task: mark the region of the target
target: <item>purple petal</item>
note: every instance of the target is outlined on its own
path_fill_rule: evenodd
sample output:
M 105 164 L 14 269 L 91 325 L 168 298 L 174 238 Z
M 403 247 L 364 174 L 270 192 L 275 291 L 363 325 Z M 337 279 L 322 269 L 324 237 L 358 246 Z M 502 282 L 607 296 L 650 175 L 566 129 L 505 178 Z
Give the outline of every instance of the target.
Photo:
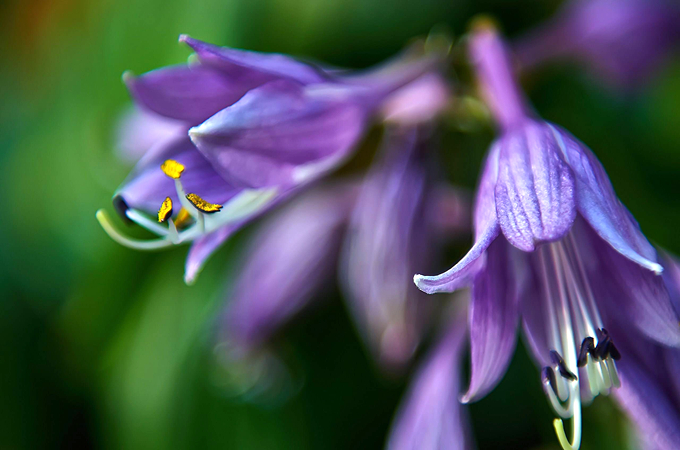
M 186 35 L 181 35 L 179 41 L 187 44 L 195 51 L 201 63 L 218 69 L 228 75 L 231 79 L 245 84 L 250 83 L 253 77 L 263 82 L 280 78 L 293 80 L 306 84 L 324 82 L 329 77 L 321 70 L 311 65 L 296 60 L 286 55 L 271 53 L 262 53 L 217 46 L 194 39 Z
M 379 159 L 373 165 L 363 184 L 353 214 L 344 249 L 342 283 L 351 311 L 365 340 L 379 361 L 389 368 L 401 368 L 412 356 L 420 339 L 429 304 L 422 298 L 423 294 L 411 282 L 411 276 L 425 261 L 425 249 L 429 249 L 427 224 L 422 220 L 425 206 L 427 173 L 422 162 L 422 138 L 416 129 L 402 130 L 388 128 Z
M 645 370 L 645 366 L 634 359 L 624 357 L 617 363 L 621 380 L 621 387 L 614 390 L 617 401 L 635 423 L 644 440 L 655 448 L 668 450 L 680 448 L 680 415 L 668 392 Z
M 517 324 L 519 319 L 518 309 L 519 293 L 517 279 L 513 270 L 516 263 L 512 258 L 514 250 L 504 239 L 497 239 L 488 247 L 486 265 L 475 277 L 472 289 L 472 297 L 470 311 L 471 381 L 467 392 L 460 400 L 465 403 L 478 400 L 484 396 L 496 386 L 505 373 L 514 352 L 516 341 Z
M 473 444 L 468 430 L 469 426 L 466 413 L 458 401 L 460 385 L 460 357 L 464 346 L 466 329 L 462 315 L 452 323 L 448 331 L 440 340 L 419 369 L 400 407 L 392 427 L 386 448 L 390 450 L 452 450 L 473 448 Z
M 442 77 L 434 73 L 427 73 L 399 90 L 386 99 L 382 109 L 384 120 L 388 122 L 410 125 L 428 122 L 447 107 L 450 97 L 450 91 Z
M 680 38 L 677 25 L 680 15 L 680 10 L 673 2 L 654 0 L 586 0 L 568 2 L 553 20 L 531 32 L 516 43 L 515 47 L 518 58 L 525 68 L 532 68 L 551 61 L 572 60 L 586 64 L 595 72 L 609 82 L 614 82 L 623 86 L 633 87 L 642 81 L 656 69 Z
M 361 137 L 365 129 L 367 110 L 349 97 L 347 91 L 335 89 L 329 86 L 306 90 L 298 84 L 284 81 L 276 81 L 251 91 L 235 104 L 221 111 L 200 125 L 189 130 L 192 140 L 224 178 L 242 186 L 257 187 L 280 185 L 294 185 L 311 180 L 335 167 L 348 156 Z
M 470 284 L 474 276 L 484 263 L 484 255 L 487 248 L 499 234 L 500 230 L 497 220 L 494 190 L 498 173 L 498 165 L 499 145 L 494 145 L 489 152 L 477 191 L 475 202 L 473 222 L 475 226 L 475 243 L 468 253 L 453 267 L 440 275 L 432 276 L 414 275 L 414 281 L 418 288 L 429 294 L 440 292 L 450 292 Z
M 566 131 L 556 126 L 552 126 L 555 139 L 559 144 L 565 158 L 575 174 L 575 195 L 578 212 L 582 215 L 602 239 L 606 241 L 617 251 L 627 258 L 645 268 L 657 273 L 661 273 L 663 269 L 656 261 L 656 254 L 653 248 L 642 233 L 637 223 L 616 195 L 609 179 L 602 165 L 588 148 Z
M 601 267 L 596 279 L 591 279 L 591 285 L 600 290 L 600 297 L 608 301 L 609 307 L 619 314 L 624 314 L 628 325 L 635 327 L 644 335 L 662 344 L 676 347 L 680 346 L 680 324 L 662 277 L 641 267 L 618 253 L 602 240 L 591 230 L 591 238 L 578 245 L 590 245 L 597 250 Z
M 563 158 L 558 145 L 549 126 L 527 120 L 522 126 L 506 132 L 499 140 L 500 151 L 498 180 L 495 190 L 495 196 L 499 223 L 503 233 L 510 243 L 524 251 L 533 251 L 536 243 L 558 240 L 568 232 L 576 216 L 576 207 L 574 199 L 574 176 Z
M 185 123 L 171 119 L 137 108 L 131 108 L 122 115 L 118 127 L 117 146 L 123 159 L 135 163 L 149 150 L 155 146 L 167 144 L 187 133 L 188 127 Z
M 186 122 L 190 125 L 200 123 L 222 109 L 232 104 L 242 97 L 247 91 L 261 84 L 267 80 L 262 77 L 245 78 L 241 80 L 232 80 L 229 76 L 214 68 L 198 65 L 178 65 L 155 70 L 140 76 L 136 77 L 126 73 L 124 79 L 129 91 L 139 105 L 162 116 Z
M 165 198 L 170 197 L 175 205 L 180 205 L 176 192 L 174 181 L 168 177 L 161 171 L 160 166 L 166 159 L 174 159 L 184 165 L 185 169 L 181 179 L 186 192 L 193 192 L 212 203 L 224 204 L 239 191 L 223 180 L 195 147 L 187 137 L 182 137 L 170 143 L 161 145 L 148 152 L 137 165 L 129 177 L 118 190 L 115 195 L 121 197 L 129 207 L 143 210 L 155 214 Z
M 332 279 L 344 229 L 355 193 L 352 186 L 343 185 L 310 192 L 291 203 L 269 218 L 245 252 L 246 257 L 232 293 L 225 317 L 225 332 L 230 339 L 244 347 L 254 346 L 269 338 L 274 332 L 318 296 L 313 295 Z
M 193 284 L 209 257 L 237 230 L 244 224 L 240 221 L 239 223 L 231 224 L 224 226 L 211 233 L 196 239 L 192 244 L 188 253 L 185 265 L 185 273 L 184 278 L 187 285 Z

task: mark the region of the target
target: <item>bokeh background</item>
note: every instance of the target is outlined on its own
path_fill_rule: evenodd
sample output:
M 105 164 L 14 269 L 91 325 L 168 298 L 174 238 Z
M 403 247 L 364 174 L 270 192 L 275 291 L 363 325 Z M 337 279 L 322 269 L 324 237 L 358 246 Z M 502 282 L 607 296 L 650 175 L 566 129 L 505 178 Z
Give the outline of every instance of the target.
M 320 308 L 291 324 L 275 342 L 290 371 L 281 394 L 263 398 L 234 395 L 228 374 L 216 361 L 212 340 L 216 315 L 226 300 L 224 292 L 241 246 L 251 229 L 243 230 L 214 256 L 194 287 L 186 287 L 182 280 L 185 247 L 148 255 L 118 246 L 105 235 L 93 216 L 98 207 L 110 207 L 110 195 L 132 167 L 115 148 L 116 127 L 130 100 L 119 76 L 127 69 L 137 73 L 185 61 L 190 51 L 176 42 L 180 33 L 223 45 L 304 56 L 343 66 L 366 67 L 398 51 L 408 40 L 440 25 L 460 36 L 475 13 L 494 14 L 508 35 L 515 36 L 550 16 L 561 2 L 553 0 L 170 0 L 6 0 L 0 3 L 0 190 L 3 205 L 0 217 L 0 449 L 69 448 L 137 449 L 380 449 L 408 378 L 381 376 L 362 346 L 337 293 Z M 590 146 L 604 163 L 618 192 L 652 241 L 680 254 L 680 60 L 674 58 L 634 95 L 608 90 L 573 66 L 548 69 L 525 80 L 525 87 L 542 116 L 566 127 Z M 542 393 L 537 370 L 520 347 L 504 380 L 491 395 L 470 409 L 479 449 L 558 448 L 551 424 L 553 416 Z M 474 187 L 483 153 L 493 134 L 487 129 L 470 133 L 449 129 L 442 148 L 450 180 L 469 188 Z M 620 449 L 629 444 L 630 430 L 609 399 L 599 399 L 585 413 L 584 448 Z M 451 252 L 451 263 L 465 247 Z

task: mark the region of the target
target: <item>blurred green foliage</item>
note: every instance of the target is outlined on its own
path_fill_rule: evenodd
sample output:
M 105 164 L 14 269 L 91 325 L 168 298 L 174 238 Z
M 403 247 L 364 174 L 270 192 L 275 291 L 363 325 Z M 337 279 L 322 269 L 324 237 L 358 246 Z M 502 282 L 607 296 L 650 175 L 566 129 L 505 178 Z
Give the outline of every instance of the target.
M 471 16 L 480 12 L 495 14 L 511 36 L 547 17 L 558 6 L 558 1 L 446 0 L 204 0 L 11 0 L 0 3 L 0 168 L 0 188 L 4 203 L 0 235 L 0 449 L 56 448 L 167 449 L 185 448 L 286 449 L 380 448 L 408 377 L 387 380 L 376 371 L 362 347 L 338 298 L 290 326 L 277 344 L 294 367 L 298 392 L 276 403 L 249 402 L 229 396 L 216 380 L 211 335 L 224 297 L 228 270 L 234 261 L 243 232 L 213 257 L 196 285 L 189 288 L 182 283 L 184 248 L 156 254 L 140 254 L 114 244 L 93 219 L 95 210 L 109 204 L 111 194 L 130 168 L 117 157 L 113 145 L 117 118 L 130 102 L 119 77 L 126 69 L 138 73 L 184 60 L 190 52 L 175 42 L 180 32 L 219 44 L 259 50 L 284 52 L 354 67 L 368 66 L 398 51 L 406 41 L 441 23 L 460 36 Z M 679 253 L 680 240 L 673 224 L 680 222 L 678 175 L 680 171 L 680 64 L 672 64 L 639 95 L 620 98 L 573 69 L 549 70 L 524 81 L 537 108 L 545 118 L 560 123 L 592 147 L 608 169 L 616 189 L 653 241 Z M 471 408 L 479 448 L 556 448 L 550 413 L 540 388 L 537 372 L 523 350 L 519 350 L 505 380 L 489 397 Z M 490 133 L 446 135 L 443 158 L 453 181 L 473 188 Z M 610 402 L 600 399 L 586 411 L 585 448 L 621 448 L 629 437 L 622 419 Z

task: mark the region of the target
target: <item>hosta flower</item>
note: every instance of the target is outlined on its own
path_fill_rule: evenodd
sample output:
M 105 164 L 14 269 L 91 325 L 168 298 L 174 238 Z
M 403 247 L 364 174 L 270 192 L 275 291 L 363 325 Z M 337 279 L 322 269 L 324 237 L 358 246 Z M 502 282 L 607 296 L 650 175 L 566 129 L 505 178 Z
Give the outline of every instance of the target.
M 626 326 L 654 342 L 669 346 L 680 347 L 680 326 L 659 273 L 663 270 L 652 247 L 631 215 L 616 196 L 604 168 L 589 149 L 564 129 L 537 118 L 526 104 L 516 84 L 504 43 L 491 28 L 477 28 L 470 41 L 470 52 L 485 97 L 501 128 L 500 135 L 490 148 L 477 190 L 474 214 L 475 244 L 459 263 L 445 273 L 435 276 L 415 275 L 415 283 L 426 292 L 449 292 L 463 286 L 472 285 L 470 316 L 471 380 L 463 401 L 473 401 L 487 394 L 502 378 L 514 350 L 518 320 L 522 318 L 524 332 L 537 363 L 542 367 L 543 387 L 556 414 L 561 418 L 573 418 L 571 437 L 567 438 L 562 421 L 555 419 L 556 432 L 563 448 L 579 448 L 581 439 L 581 404 L 626 382 L 635 383 L 635 376 L 617 367 L 617 359 L 623 361 L 628 357 L 617 344 L 620 334 L 614 333 L 610 323 L 614 314 L 620 315 Z M 616 279 L 616 299 L 595 289 L 605 277 Z M 621 368 L 636 366 L 622 363 Z
M 565 5 L 554 18 L 520 39 L 515 45 L 517 57 L 524 68 L 532 68 L 549 62 L 569 60 L 584 64 L 608 82 L 631 87 L 643 81 L 660 65 L 677 45 L 680 39 L 680 8 L 676 2 L 664 0 L 572 0 Z
M 188 242 L 193 243 L 187 259 L 185 279 L 193 281 L 204 261 L 232 232 L 251 219 L 337 167 L 350 155 L 386 101 L 395 91 L 434 69 L 443 55 L 431 53 L 418 56 L 412 51 L 377 69 L 360 73 L 346 72 L 331 73 L 282 55 L 256 53 L 217 47 L 184 36 L 179 39 L 191 46 L 196 53 L 197 63 L 156 70 L 137 78 L 127 75 L 125 79 L 131 93 L 141 108 L 174 121 L 187 130 L 172 138 L 164 138 L 146 152 L 131 175 L 114 195 L 114 205 L 123 217 L 158 235 L 158 239 L 147 241 L 132 239 L 117 230 L 103 210 L 96 215 L 104 228 L 116 241 L 135 249 L 152 250 Z
M 386 450 L 464 450 L 474 447 L 470 434 L 468 419 L 465 409 L 458 400 L 460 388 L 461 368 L 460 364 L 464 347 L 467 328 L 462 314 L 457 314 L 418 369 L 398 411 L 386 446 Z
M 425 329 L 431 306 L 410 281 L 410 275 L 417 267 L 429 267 L 432 255 L 424 252 L 432 246 L 423 237 L 439 235 L 443 229 L 455 233 L 464 219 L 462 201 L 455 191 L 433 186 L 427 179 L 427 132 L 390 128 L 380 155 L 365 179 L 333 183 L 311 190 L 284 207 L 269 219 L 246 252 L 247 257 L 229 298 L 224 320 L 223 338 L 247 350 L 261 346 L 281 327 L 313 301 L 323 298 L 318 292 L 330 284 L 338 267 L 352 315 L 363 338 L 378 362 L 387 369 L 402 368 L 411 358 Z M 441 218 L 449 216 L 448 223 Z

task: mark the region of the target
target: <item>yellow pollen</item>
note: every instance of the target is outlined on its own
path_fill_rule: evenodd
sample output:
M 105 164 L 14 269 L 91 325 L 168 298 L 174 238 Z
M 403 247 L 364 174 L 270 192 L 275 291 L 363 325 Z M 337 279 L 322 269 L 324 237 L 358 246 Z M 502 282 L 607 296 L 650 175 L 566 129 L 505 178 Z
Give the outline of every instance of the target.
M 164 174 L 173 179 L 179 179 L 181 175 L 185 168 L 182 164 L 174 160 L 168 159 L 161 165 L 161 169 L 164 173 Z
M 218 204 L 213 204 L 206 201 L 197 195 L 198 194 L 190 193 L 185 196 L 196 208 L 206 213 L 213 213 L 217 212 L 221 210 L 223 206 Z
M 175 224 L 178 228 L 182 228 L 183 227 L 190 221 L 191 217 L 190 213 L 184 208 L 182 207 L 179 212 L 176 219 L 175 220 Z
M 166 197 L 161 206 L 158 212 L 158 222 L 161 223 L 165 222 L 172 214 L 173 209 L 171 197 Z

